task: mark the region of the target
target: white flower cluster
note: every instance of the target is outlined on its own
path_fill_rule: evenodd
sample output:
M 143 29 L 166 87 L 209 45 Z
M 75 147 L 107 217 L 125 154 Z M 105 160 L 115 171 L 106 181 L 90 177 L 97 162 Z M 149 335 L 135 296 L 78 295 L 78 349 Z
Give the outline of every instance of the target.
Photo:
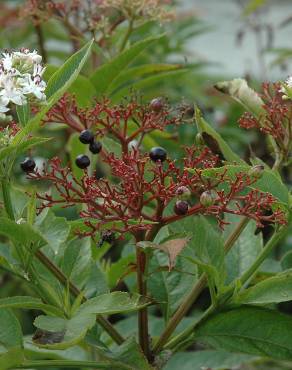
M 25 105 L 30 100 L 37 100 L 44 101 L 46 98 L 44 91 L 46 87 L 46 83 L 42 80 L 42 76 L 44 69 L 41 64 L 42 58 L 35 50 L 31 52 L 27 49 L 22 49 L 19 51 L 2 53 L 0 60 L 0 114 L 9 111 L 9 102 L 18 105 Z
M 286 82 L 282 83 L 282 87 L 280 88 L 280 92 L 284 93 L 283 94 L 282 98 L 285 100 L 290 99 L 292 99 L 292 76 L 290 76 L 284 81 Z

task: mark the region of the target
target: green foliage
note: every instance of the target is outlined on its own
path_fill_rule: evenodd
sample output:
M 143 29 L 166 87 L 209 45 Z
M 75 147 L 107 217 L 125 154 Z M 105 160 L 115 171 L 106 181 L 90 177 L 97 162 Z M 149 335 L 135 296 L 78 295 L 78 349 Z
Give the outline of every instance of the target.
M 268 356 L 276 359 L 287 360 L 291 360 L 292 356 L 291 340 L 290 339 L 291 335 L 292 321 L 290 317 L 271 310 L 252 307 L 244 307 L 216 314 L 200 325 L 194 333 L 195 338 L 216 348 L 224 349 L 228 351 L 244 353 L 262 356 Z

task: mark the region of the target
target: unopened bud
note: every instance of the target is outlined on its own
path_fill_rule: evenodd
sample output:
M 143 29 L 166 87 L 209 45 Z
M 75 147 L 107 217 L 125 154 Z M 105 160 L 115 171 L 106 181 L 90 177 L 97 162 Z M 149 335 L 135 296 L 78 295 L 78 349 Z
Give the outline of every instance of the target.
M 190 198 L 191 194 L 191 192 L 188 187 L 184 186 L 179 186 L 176 190 L 176 196 L 181 200 L 186 200 Z
M 208 190 L 204 192 L 203 192 L 200 197 L 200 202 L 204 207 L 208 207 L 212 206 L 215 202 L 216 198 L 216 193 L 214 191 Z

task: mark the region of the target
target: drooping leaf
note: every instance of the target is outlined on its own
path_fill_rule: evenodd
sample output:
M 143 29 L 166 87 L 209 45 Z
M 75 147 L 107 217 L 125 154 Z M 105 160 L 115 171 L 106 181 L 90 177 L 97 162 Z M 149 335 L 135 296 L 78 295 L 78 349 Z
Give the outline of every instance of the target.
M 213 347 L 233 352 L 237 352 L 268 357 L 283 360 L 292 360 L 292 318 L 276 311 L 254 307 L 244 307 L 215 314 L 198 326 L 194 333 L 194 339 L 208 344 Z

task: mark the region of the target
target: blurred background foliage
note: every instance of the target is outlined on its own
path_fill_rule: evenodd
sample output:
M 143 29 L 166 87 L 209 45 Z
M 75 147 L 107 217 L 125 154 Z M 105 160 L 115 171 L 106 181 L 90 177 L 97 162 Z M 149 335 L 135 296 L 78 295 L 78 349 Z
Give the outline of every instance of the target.
M 213 88 L 214 82 L 239 77 L 246 78 L 251 86 L 259 90 L 263 81 L 283 80 L 291 73 L 292 59 L 291 35 L 292 23 L 292 0 L 176 0 L 171 7 L 176 16 L 169 21 L 161 23 L 151 19 L 140 23 L 130 35 L 127 45 L 122 45 L 129 25 L 124 21 L 110 34 L 105 34 L 103 42 L 96 43 L 92 58 L 71 89 L 81 107 L 91 105 L 95 94 L 95 89 L 88 77 L 96 67 L 115 57 L 122 48 L 151 36 L 164 34 L 142 52 L 119 78 L 110 92 L 110 98 L 116 103 L 135 94 L 141 95 L 141 99 L 146 102 L 155 97 L 162 96 L 177 110 L 186 105 L 190 105 L 190 116 L 185 118 L 188 124 L 181 126 L 178 131 L 151 135 L 145 144 L 145 151 L 156 144 L 166 147 L 173 157 L 180 155 L 182 145 L 194 143 L 197 132 L 191 120 L 193 103 L 198 105 L 206 118 L 222 135 L 232 148 L 241 156 L 247 158 L 253 153 L 263 159 L 269 159 L 269 153 L 263 139 L 258 133 L 241 129 L 236 122 L 244 111 L 239 105 Z M 39 50 L 48 65 L 45 76 L 49 77 L 63 61 L 88 39 L 93 36 L 91 32 L 78 33 L 84 26 L 76 14 L 64 23 L 53 17 L 38 22 L 28 6 L 29 0 L 0 0 L 0 50 L 23 47 Z M 77 137 L 61 125 L 48 125 L 42 129 L 44 136 L 52 136 L 56 139 L 32 151 L 38 165 L 55 155 L 62 156 L 65 162 L 79 150 Z M 107 278 L 121 275 L 132 257 L 117 246 L 114 252 L 108 252 L 110 245 L 105 244 L 98 257 L 104 256 L 101 266 Z M 224 369 L 252 370 L 257 369 L 292 369 L 292 365 L 288 363 L 273 363 L 244 356 L 234 358 L 230 356 L 223 361 Z M 216 369 L 209 360 L 225 353 L 204 353 L 205 358 L 196 358 L 178 354 L 167 366 L 166 370 L 198 370 L 210 362 L 208 368 Z M 27 284 L 3 271 L 0 275 L 0 297 L 30 294 Z M 281 270 L 281 258 L 291 252 L 292 233 L 263 267 L 263 274 Z M 22 207 L 23 189 L 32 190 L 17 166 L 14 173 L 20 184 L 14 195 L 15 203 Z M 33 333 L 31 313 L 18 312 L 25 333 Z M 133 318 L 113 318 L 126 336 L 131 331 Z M 163 319 L 154 311 L 151 330 L 154 335 L 161 330 Z M 76 209 L 55 209 L 57 215 L 75 219 L 77 214 Z M 209 300 L 208 292 L 204 292 L 196 305 L 196 309 L 205 308 Z M 280 310 L 292 314 L 292 306 L 289 302 L 280 306 Z M 284 175 L 287 182 L 291 185 L 292 171 L 288 169 Z M 113 287 L 117 281 L 109 281 Z M 129 277 L 126 284 L 132 284 Z M 104 32 L 99 30 L 98 37 Z

